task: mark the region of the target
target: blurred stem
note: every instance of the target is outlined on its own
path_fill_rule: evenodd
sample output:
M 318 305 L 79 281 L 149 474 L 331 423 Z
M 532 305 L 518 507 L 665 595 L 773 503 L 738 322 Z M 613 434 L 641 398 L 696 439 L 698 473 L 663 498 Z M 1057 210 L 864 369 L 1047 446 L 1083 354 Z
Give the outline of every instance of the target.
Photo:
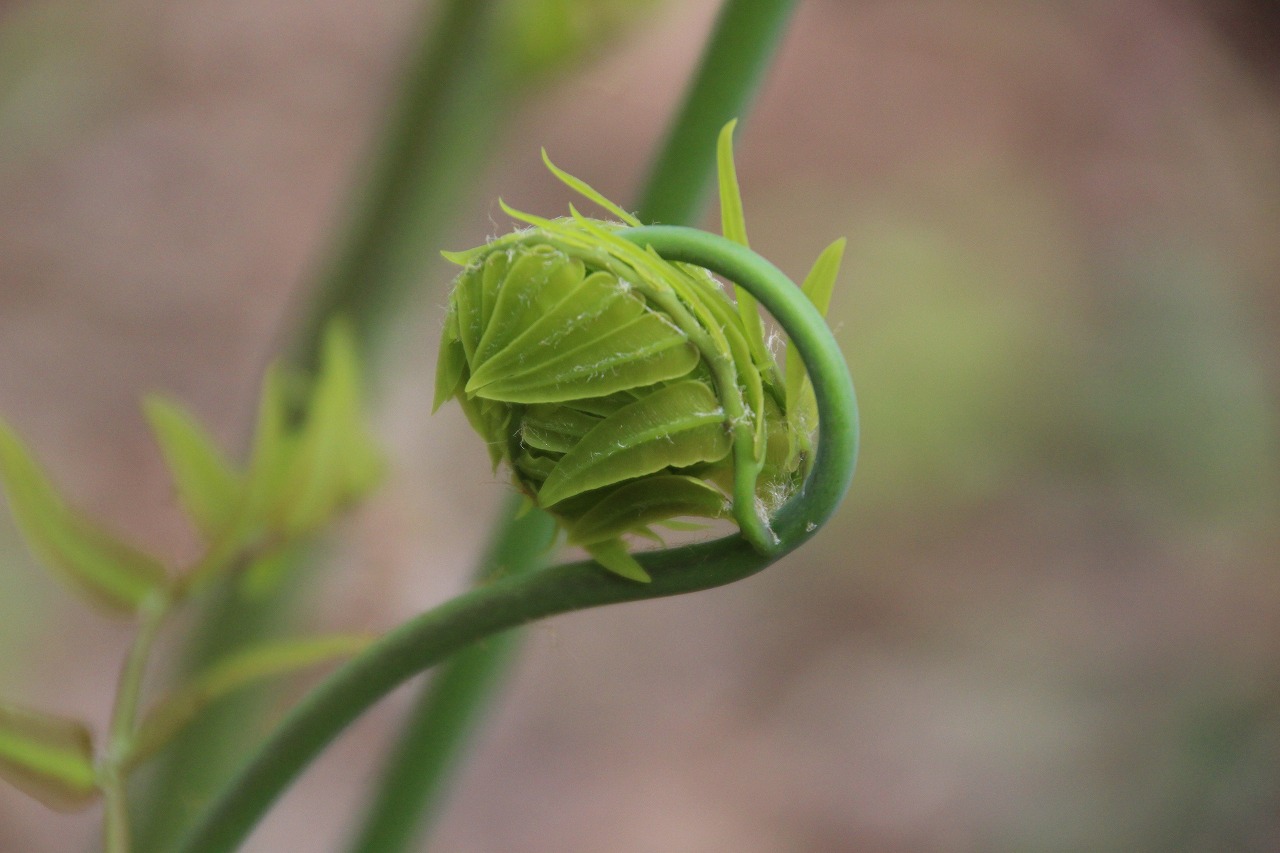
M 314 369 L 326 320 L 337 314 L 346 316 L 355 329 L 366 369 L 376 359 L 381 329 L 414 282 L 418 282 L 442 241 L 458 199 L 482 166 L 509 97 L 500 86 L 491 36 L 496 0 L 446 0 L 414 44 L 384 132 L 377 142 L 365 184 L 349 205 L 352 213 L 306 304 L 290 356 L 304 370 Z M 137 851 L 169 850 L 192 814 L 229 776 L 262 730 L 269 692 L 260 690 L 243 691 L 203 713 L 157 758 L 143 801 L 134 803 Z M 233 579 L 215 586 L 203 602 L 180 666 L 187 675 L 205 670 L 210 664 L 249 644 L 280 635 L 295 618 L 312 577 L 299 570 L 316 563 L 314 550 L 285 571 L 275 590 L 258 600 L 244 597 Z
M 366 361 L 375 349 L 394 310 L 403 304 L 410 287 L 420 285 L 425 267 L 435 259 L 458 202 L 481 169 L 510 96 L 500 82 L 503 57 L 495 56 L 492 39 L 497 0 L 448 0 L 437 24 L 426 33 L 412 56 L 362 191 L 351 206 L 353 217 L 317 287 L 306 294 L 305 312 L 292 355 L 298 365 L 313 370 L 326 324 L 334 315 L 344 315 L 352 324 Z
M 720 12 L 699 66 L 641 196 L 639 219 L 689 224 L 701 214 L 715 170 L 715 141 L 722 125 L 745 114 L 795 5 L 795 0 L 727 0 Z M 424 688 L 393 749 L 362 830 L 351 850 L 355 853 L 395 853 L 411 850 L 439 813 L 447 779 L 495 692 L 495 687 L 513 657 L 514 631 L 452 657 Z M 493 535 L 497 554 L 506 543 L 519 543 L 518 532 L 526 522 L 515 517 L 522 500 L 513 496 L 497 522 Z M 477 573 L 479 584 L 490 581 L 494 566 L 487 557 Z M 517 566 L 535 563 L 535 554 L 510 555 Z M 546 516 L 534 509 L 529 515 Z
M 236 849 L 280 794 L 343 729 L 399 684 L 477 641 L 548 616 L 613 603 L 651 599 L 719 586 L 754 574 L 805 542 L 830 518 L 847 492 L 858 450 L 858 420 L 853 385 L 840 350 L 820 313 L 799 287 L 765 259 L 723 237 L 673 225 L 623 229 L 616 233 L 671 260 L 703 267 L 743 286 L 771 313 L 796 346 L 813 383 L 818 410 L 819 438 L 812 471 L 800 490 L 773 516 L 780 543 L 778 553 L 761 554 L 739 534 L 706 543 L 636 555 L 653 580 L 640 584 L 603 571 L 595 561 L 585 561 L 516 574 L 484 584 L 397 627 L 336 672 L 295 707 L 248 764 L 225 789 L 180 848 L 184 853 L 227 853 Z
M 409 849 L 440 808 L 444 784 L 459 763 L 470 736 L 480 724 L 483 710 L 490 705 L 519 646 L 519 631 L 508 631 L 467 648 L 450 658 L 423 688 L 389 757 L 365 823 L 350 849 L 359 853 L 389 853 Z M 495 538 L 477 573 L 477 585 L 542 568 L 555 530 L 550 516 L 537 510 L 517 516 L 526 499 L 513 493 L 501 507 Z
M 719 130 L 731 119 L 744 117 L 787 26 L 797 0 L 726 0 L 720 11 L 712 35 L 680 109 L 640 195 L 637 216 L 642 222 L 670 224 L 694 224 L 700 216 L 709 195 L 715 164 L 715 147 Z
M 172 598 L 167 594 L 150 597 L 142 606 L 138 630 L 122 668 L 117 684 L 116 695 L 109 727 L 107 748 L 99 770 L 105 802 L 104 817 L 104 849 L 109 853 L 130 853 L 131 848 L 127 792 L 123 777 L 122 766 L 134 734 L 147 664 L 156 639 L 172 605 Z

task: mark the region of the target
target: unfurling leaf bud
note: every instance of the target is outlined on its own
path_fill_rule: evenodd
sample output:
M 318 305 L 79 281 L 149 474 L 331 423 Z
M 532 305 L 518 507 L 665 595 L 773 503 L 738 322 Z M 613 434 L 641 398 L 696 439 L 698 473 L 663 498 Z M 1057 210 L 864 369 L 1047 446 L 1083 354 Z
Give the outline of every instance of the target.
M 623 223 L 590 220 L 573 211 L 570 217 L 549 221 L 503 207 L 515 218 L 532 226 L 467 252 L 445 255 L 465 267 L 452 288 L 437 367 L 435 407 L 455 398 L 488 447 L 493 464 L 508 463 L 518 488 L 557 519 L 570 538 L 616 574 L 642 581 L 648 576 L 620 541 L 625 534 L 654 535 L 649 526 L 681 517 L 734 518 L 755 547 L 768 551 L 775 541 L 766 518 L 801 485 L 809 463 L 809 437 L 793 434 L 810 420 L 787 415 L 787 384 L 758 332 L 743 320 L 759 316 L 739 311 L 719 283 L 703 269 L 665 260 L 625 239 L 619 230 L 638 222 L 586 185 L 551 166 L 553 172 L 573 188 L 621 219 Z

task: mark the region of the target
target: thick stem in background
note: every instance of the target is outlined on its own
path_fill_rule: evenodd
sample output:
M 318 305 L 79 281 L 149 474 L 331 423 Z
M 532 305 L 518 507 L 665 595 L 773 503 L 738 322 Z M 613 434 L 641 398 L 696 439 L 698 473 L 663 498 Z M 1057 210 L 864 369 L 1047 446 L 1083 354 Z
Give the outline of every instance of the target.
M 721 128 L 733 118 L 744 118 L 788 23 L 797 0 L 727 0 L 721 9 L 713 33 L 668 136 L 652 166 L 640 196 L 637 215 L 642 222 L 681 225 L 693 225 L 706 204 L 714 171 L 716 139 Z
M 497 0 L 449 0 L 438 21 L 409 58 L 406 74 L 360 196 L 351 204 L 354 214 L 318 286 L 303 293 L 305 312 L 293 346 L 293 361 L 310 372 L 315 368 L 324 329 L 335 315 L 351 321 L 362 354 L 368 362 L 385 334 L 392 313 L 402 308 L 412 289 L 422 290 L 426 267 L 439 259 L 439 248 L 454 218 L 453 211 L 485 164 L 497 127 L 507 112 L 512 87 L 502 73 L 504 58 L 493 54 Z
M 490 705 L 518 649 L 521 632 L 509 631 L 460 651 L 435 673 L 420 695 L 390 753 L 366 821 L 350 848 L 359 853 L 390 853 L 411 848 L 423 827 L 431 822 L 443 798 L 441 790 L 459 763 L 471 735 L 481 721 L 483 709 Z M 555 524 L 547 513 L 531 511 L 516 517 L 526 499 L 513 493 L 500 510 L 498 535 L 482 562 L 477 582 L 481 584 L 538 569 L 546 562 Z
M 302 307 L 306 314 L 291 351 L 296 366 L 314 368 L 326 320 L 338 314 L 347 317 L 356 331 L 365 365 L 372 363 L 381 335 L 376 333 L 411 284 L 418 283 L 445 238 L 456 204 L 483 164 L 511 96 L 494 71 L 500 60 L 492 51 L 496 0 L 448 0 L 429 22 L 407 58 L 405 79 L 391 108 L 388 125 L 377 142 L 368 177 L 351 206 L 354 212 L 319 280 L 319 296 Z M 194 814 L 240 763 L 261 732 L 269 691 L 257 688 L 237 693 L 201 714 L 159 757 L 146 774 L 140 796 L 134 796 L 135 849 L 140 853 L 169 850 Z M 198 672 L 236 650 L 287 633 L 314 579 L 293 566 L 269 595 L 251 600 L 241 595 L 234 580 L 215 587 L 203 603 L 179 667 L 187 674 Z M 300 560 L 314 573 L 316 560 Z
M 730 120 L 745 116 L 788 22 L 796 0 L 727 0 L 719 13 L 698 67 L 640 195 L 639 219 L 691 225 L 703 211 L 715 171 L 715 139 L 720 128 Z M 425 687 L 395 743 L 364 822 L 351 853 L 393 853 L 410 850 L 440 812 L 440 802 L 447 789 L 445 781 L 464 745 L 461 741 L 471 735 L 512 656 L 507 645 L 484 644 L 452 659 Z M 520 524 L 515 515 L 521 500 L 509 500 L 493 530 L 496 541 L 506 541 Z M 491 576 L 487 559 L 477 573 L 478 582 L 486 582 Z M 409 762 L 406 755 L 433 756 L 433 760 Z
M 632 228 L 618 232 L 640 245 L 650 246 L 666 259 L 700 265 L 746 288 L 771 313 L 795 344 L 813 382 L 819 417 L 819 436 L 813 468 L 802 489 L 776 513 L 772 523 L 782 542 L 778 554 L 760 555 L 739 534 L 708 543 L 637 555 L 653 582 L 637 584 L 607 572 L 590 560 L 497 579 L 399 626 L 339 670 L 295 707 L 247 767 L 235 778 L 182 846 L 183 853 L 227 853 L 237 848 L 264 813 L 295 777 L 350 723 L 399 684 L 476 641 L 547 616 L 614 603 L 657 598 L 719 586 L 749 576 L 807 541 L 835 510 L 850 485 L 858 448 L 857 410 L 853 387 L 840 350 L 820 313 L 796 285 L 762 257 L 724 238 L 678 226 Z

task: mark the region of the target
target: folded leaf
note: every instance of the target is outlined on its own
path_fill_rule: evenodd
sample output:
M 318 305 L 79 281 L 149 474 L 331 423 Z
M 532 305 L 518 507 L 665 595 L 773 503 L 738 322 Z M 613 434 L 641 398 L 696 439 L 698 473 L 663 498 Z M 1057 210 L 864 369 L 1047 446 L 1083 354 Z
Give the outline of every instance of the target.
M 17 435 L 5 424 L 0 421 L 0 477 L 8 494 L 11 511 L 29 547 L 38 559 L 104 607 L 121 612 L 135 613 L 144 600 L 165 588 L 167 580 L 164 568 L 157 560 L 125 543 L 99 527 L 87 517 L 67 506 Z
M 234 520 L 242 497 L 243 479 L 202 428 L 188 412 L 175 403 L 153 395 L 144 401 L 144 410 L 158 441 L 184 508 L 207 539 L 213 539 L 222 533 Z
M 527 447 L 550 453 L 565 453 L 592 429 L 601 422 L 601 418 L 566 406 L 547 404 L 529 406 L 521 423 L 521 441 Z
M 74 811 L 89 805 L 99 793 L 95 774 L 91 736 L 86 726 L 80 722 L 45 714 L 36 713 L 0 703 L 0 777 L 52 808 L 62 811 Z
M 577 544 L 588 544 L 618 537 L 626 533 L 646 534 L 648 525 L 684 516 L 712 518 L 725 518 L 730 516 L 730 506 L 724 495 L 703 481 L 692 477 L 676 475 L 661 475 L 630 482 L 613 491 L 568 525 L 569 540 Z
M 713 391 L 700 381 L 686 380 L 660 389 L 604 419 L 562 458 L 543 484 L 538 496 L 540 504 L 545 507 L 580 493 L 672 467 L 677 468 L 724 458 L 731 450 L 731 439 L 723 410 Z
M 550 247 L 540 246 L 522 253 L 514 259 L 502 280 L 493 282 L 496 292 L 496 300 L 485 324 L 472 361 L 473 373 L 490 358 L 502 350 L 538 319 L 572 294 L 585 276 L 584 264 Z M 487 277 L 495 278 L 500 269 L 490 272 L 486 267 Z
M 657 314 L 646 313 L 620 325 L 600 325 L 592 330 L 595 339 L 571 351 L 550 347 L 529 351 L 526 367 L 518 372 L 497 373 L 486 370 L 492 362 L 487 363 L 471 377 L 467 391 L 482 397 L 520 403 L 549 403 L 601 396 L 682 376 L 690 372 L 699 361 L 698 351 L 670 322 Z M 483 385 L 478 384 L 489 375 L 496 377 Z
M 313 638 L 298 638 L 267 643 L 235 654 L 219 662 L 188 685 L 160 701 L 144 718 L 124 763 L 131 768 L 156 752 L 205 708 L 236 690 L 256 682 L 297 672 L 306 668 L 350 658 L 364 649 L 374 638 L 369 635 L 335 635 Z

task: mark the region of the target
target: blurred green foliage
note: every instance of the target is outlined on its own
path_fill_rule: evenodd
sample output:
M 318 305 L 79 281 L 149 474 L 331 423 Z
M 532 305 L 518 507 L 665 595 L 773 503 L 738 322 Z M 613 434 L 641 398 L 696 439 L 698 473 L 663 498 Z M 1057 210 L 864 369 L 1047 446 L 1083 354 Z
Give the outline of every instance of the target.
M 498 15 L 498 41 L 505 46 L 501 51 L 508 71 L 514 79 L 524 81 L 562 72 L 601 52 L 613 39 L 635 23 L 649 15 L 659 4 L 660 0 L 507 0 Z

